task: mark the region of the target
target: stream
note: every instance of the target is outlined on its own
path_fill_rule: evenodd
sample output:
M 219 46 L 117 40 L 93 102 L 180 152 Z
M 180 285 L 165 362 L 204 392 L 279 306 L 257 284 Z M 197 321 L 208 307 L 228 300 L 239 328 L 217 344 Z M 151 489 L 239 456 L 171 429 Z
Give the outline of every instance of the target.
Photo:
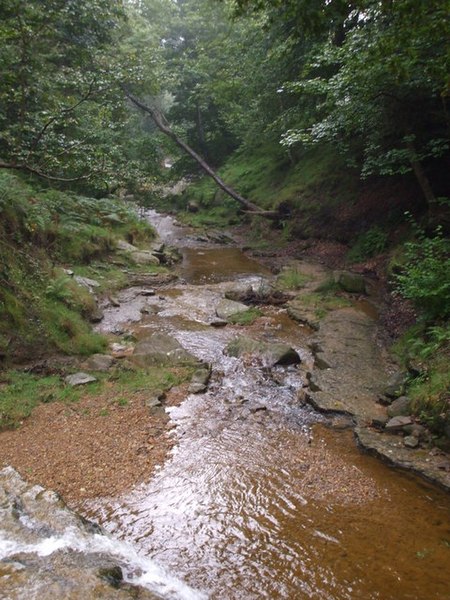
M 226 292 L 238 285 L 261 291 L 273 277 L 269 270 L 219 235 L 214 242 L 176 224 L 172 218 L 149 210 L 145 215 L 157 230 L 162 242 L 179 248 L 183 258 L 178 268 L 178 279 L 158 288 L 154 296 L 137 285 L 118 292 L 118 302 L 107 307 L 97 330 L 109 334 L 130 333 L 139 341 L 154 333 L 171 335 L 189 352 L 213 367 L 206 392 L 188 395 L 178 406 L 165 407 L 173 426 L 171 432 L 176 442 L 169 459 L 151 476 L 122 497 L 100 498 L 83 503 L 79 513 L 108 531 L 106 536 L 63 507 L 53 493 L 25 483 L 12 468 L 0 472 L 6 490 L 0 498 L 0 598 L 20 599 L 148 597 L 169 600 L 450 600 L 450 497 L 439 489 L 407 473 L 389 467 L 358 449 L 347 418 L 320 414 L 299 400 L 314 361 L 308 346 L 314 332 L 290 319 L 283 307 L 265 305 L 254 324 L 217 326 L 216 308 Z M 288 366 L 271 366 L 263 356 L 234 358 L 223 352 L 230 341 L 243 334 L 269 344 L 283 342 L 297 351 L 302 363 Z M 113 595 L 110 585 L 72 589 L 72 578 L 90 585 L 105 560 L 121 566 L 125 582 L 142 586 L 149 595 Z M 63 583 L 60 573 L 69 573 Z
M 124 321 L 138 339 L 156 331 L 169 333 L 197 357 L 212 364 L 213 375 L 206 393 L 188 396 L 180 406 L 168 409 L 177 441 L 173 454 L 152 479 L 124 497 L 105 499 L 85 505 L 85 516 L 100 523 L 117 538 L 132 544 L 142 555 L 151 557 L 190 586 L 196 598 L 235 599 L 405 599 L 450 599 L 450 532 L 448 496 L 423 481 L 389 468 L 356 448 L 351 431 L 329 427 L 331 421 L 299 403 L 296 392 L 304 385 L 304 369 L 295 366 L 267 368 L 252 361 L 224 356 L 223 349 L 230 340 L 244 332 L 267 341 L 283 341 L 295 347 L 306 366 L 312 361 L 306 345 L 311 332 L 290 319 L 282 308 L 264 307 L 264 317 L 251 326 L 210 327 L 216 305 L 230 284 L 240 281 L 257 289 L 270 275 L 266 268 L 244 255 L 239 249 L 198 241 L 171 219 L 150 211 L 148 217 L 164 242 L 179 247 L 183 254 L 179 281 L 144 301 L 158 307 L 143 319 L 139 311 L 143 296 L 130 293 L 126 308 L 109 308 L 99 330 L 110 331 Z

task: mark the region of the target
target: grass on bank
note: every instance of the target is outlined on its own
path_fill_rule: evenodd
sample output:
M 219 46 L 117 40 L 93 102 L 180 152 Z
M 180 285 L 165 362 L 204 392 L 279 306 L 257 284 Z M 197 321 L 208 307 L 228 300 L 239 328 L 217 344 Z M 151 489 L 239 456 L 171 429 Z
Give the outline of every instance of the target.
M 7 371 L 0 374 L 0 431 L 18 427 L 32 412 L 35 407 L 42 403 L 59 402 L 73 405 L 85 397 L 97 397 L 102 394 L 107 394 L 110 403 L 124 407 L 128 406 L 128 398 L 136 393 L 144 393 L 150 395 L 158 390 L 167 391 L 172 387 L 186 381 L 192 376 L 193 368 L 185 367 L 164 368 L 158 367 L 153 367 L 143 370 L 127 370 L 119 368 L 109 373 L 93 373 L 98 380 L 84 386 L 73 387 L 65 384 L 63 377 L 58 375 L 43 377 L 17 370 Z
M 123 201 L 111 198 L 96 199 L 83 197 L 69 192 L 34 187 L 17 176 L 0 172 L 0 359 L 7 363 L 8 359 L 25 360 L 38 357 L 52 351 L 85 355 L 104 350 L 106 343 L 102 337 L 92 332 L 88 321 L 96 306 L 91 294 L 64 273 L 63 267 L 69 268 L 77 274 L 99 280 L 101 292 L 117 289 L 125 284 L 126 277 L 121 266 L 128 266 L 126 257 L 116 254 L 116 240 L 123 239 L 138 246 L 152 240 L 155 234 L 150 225 L 139 220 L 137 213 Z M 134 271 L 142 271 L 143 267 L 133 267 Z

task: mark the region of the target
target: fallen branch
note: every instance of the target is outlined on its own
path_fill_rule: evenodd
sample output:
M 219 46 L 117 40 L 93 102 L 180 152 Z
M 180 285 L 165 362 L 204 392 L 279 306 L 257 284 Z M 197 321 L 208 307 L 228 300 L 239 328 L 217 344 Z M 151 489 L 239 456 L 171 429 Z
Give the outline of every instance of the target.
M 245 198 L 224 182 L 218 175 L 205 161 L 200 155 L 185 142 L 173 131 L 162 113 L 156 109 L 146 105 L 140 100 L 132 94 L 129 91 L 125 85 L 121 85 L 121 87 L 127 97 L 131 102 L 150 116 L 159 130 L 171 139 L 183 150 L 192 157 L 223 191 L 243 206 L 248 214 L 257 214 L 264 217 L 273 218 L 278 215 L 272 211 L 262 211 L 260 207 Z

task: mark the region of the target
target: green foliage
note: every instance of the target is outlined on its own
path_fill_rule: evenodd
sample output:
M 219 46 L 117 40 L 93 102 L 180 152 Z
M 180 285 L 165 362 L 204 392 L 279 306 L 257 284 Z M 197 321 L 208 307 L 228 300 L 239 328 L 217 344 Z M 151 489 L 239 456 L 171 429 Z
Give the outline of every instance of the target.
M 123 202 L 115 199 L 93 199 L 54 190 L 35 190 L 16 176 L 3 172 L 0 176 L 0 334 L 2 341 L 1 355 L 17 354 L 26 357 L 56 349 L 66 353 L 87 354 L 105 349 L 105 339 L 91 332 L 83 317 L 89 318 L 96 308 L 95 300 L 88 291 L 66 275 L 62 269 L 54 267 L 54 263 L 62 261 L 74 268 L 75 272 L 99 279 L 103 284 L 101 289 L 108 290 L 122 286 L 126 275 L 112 264 L 96 274 L 91 267 L 81 267 L 76 264 L 91 262 L 94 257 L 106 258 L 115 248 L 116 236 L 136 242 L 152 239 L 155 234 L 149 225 L 140 223 L 136 213 Z
M 443 235 L 442 228 L 438 227 L 433 236 L 429 237 L 420 229 L 416 227 L 416 240 L 405 243 L 404 252 L 404 265 L 401 273 L 395 275 L 395 287 L 404 297 L 410 299 L 421 312 L 426 319 L 446 319 L 450 314 L 450 241 Z
M 258 309 L 252 307 L 247 311 L 235 313 L 228 318 L 228 321 L 233 324 L 240 325 L 244 326 L 253 324 L 256 319 L 262 316 L 262 312 Z
M 450 328 L 448 324 L 440 326 L 436 325 L 426 326 L 422 323 L 414 326 L 407 331 L 394 346 L 394 350 L 404 365 L 411 368 L 413 373 L 408 382 L 407 393 L 411 398 L 414 412 L 421 421 L 438 437 L 448 435 L 450 424 L 450 372 L 448 368 L 450 357 Z
M 361 261 L 379 254 L 385 250 L 387 243 L 387 233 L 378 226 L 373 226 L 366 232 L 360 235 L 359 235 L 351 249 L 347 255 L 347 259 L 351 262 L 356 262 Z
M 296 267 L 289 267 L 285 268 L 277 278 L 277 287 L 288 290 L 295 290 L 304 287 L 306 283 L 312 279 L 303 273 Z

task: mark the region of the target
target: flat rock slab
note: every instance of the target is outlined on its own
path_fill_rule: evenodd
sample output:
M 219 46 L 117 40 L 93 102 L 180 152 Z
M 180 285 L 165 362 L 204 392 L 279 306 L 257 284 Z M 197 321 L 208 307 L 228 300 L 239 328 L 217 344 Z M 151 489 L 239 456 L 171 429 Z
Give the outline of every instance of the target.
M 320 324 L 320 320 L 314 310 L 304 306 L 301 300 L 297 300 L 293 299 L 287 303 L 287 312 L 290 317 L 294 320 L 300 323 L 309 327 L 314 330 L 319 330 Z
M 409 448 L 405 446 L 403 437 L 379 432 L 373 429 L 362 427 L 356 427 L 355 432 L 357 439 L 361 446 L 371 453 L 399 467 L 418 473 L 450 492 L 450 461 L 447 456 L 433 454 L 429 449 L 417 448 Z
M 95 377 L 89 374 L 82 372 L 80 372 L 75 374 L 67 376 L 64 381 L 69 385 L 74 387 L 75 386 L 84 385 L 98 380 Z
M 385 369 L 383 359 L 375 340 L 376 324 L 369 316 L 353 308 L 342 308 L 326 315 L 315 338 L 313 346 L 315 354 L 319 356 L 319 365 L 323 369 L 315 369 L 310 377 L 310 392 L 307 398 L 315 408 L 324 412 L 338 411 L 353 415 L 359 420 L 368 421 L 384 419 L 387 411 L 376 401 L 388 376 Z
M 169 335 L 161 333 L 156 333 L 137 343 L 131 358 L 135 363 L 141 366 L 153 366 L 194 365 L 198 363 L 198 359 L 183 348 L 179 342 L 173 337 Z

